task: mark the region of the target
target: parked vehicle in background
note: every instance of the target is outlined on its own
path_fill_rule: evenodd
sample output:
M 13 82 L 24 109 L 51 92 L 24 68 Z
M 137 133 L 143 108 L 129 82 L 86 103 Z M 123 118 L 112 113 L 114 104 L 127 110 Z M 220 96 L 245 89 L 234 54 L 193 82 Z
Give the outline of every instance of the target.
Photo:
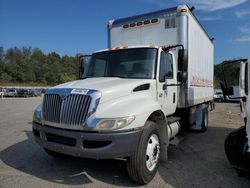
M 14 97 L 18 96 L 17 90 L 15 89 L 7 89 L 5 95 L 3 96 L 10 97 Z
M 135 16 L 110 21 L 108 25 L 108 48 L 94 53 L 91 58 L 87 67 L 80 65 L 80 80 L 73 81 L 56 86 L 46 91 L 42 104 L 35 109 L 33 119 L 33 132 L 36 142 L 42 146 L 48 154 L 55 156 L 65 154 L 74 156 L 99 159 L 104 158 L 124 158 L 127 162 L 127 168 L 130 178 L 139 183 L 146 184 L 155 176 L 159 161 L 167 161 L 167 150 L 170 142 L 178 134 L 181 129 L 190 129 L 205 133 L 208 127 L 208 107 L 213 100 L 213 88 L 214 46 L 212 41 L 192 12 L 185 4 L 177 7 Z
M 17 91 L 18 97 L 27 97 L 31 94 L 29 94 L 29 90 L 27 89 L 18 89 Z
M 43 94 L 49 89 L 41 89 L 41 93 Z
M 220 102 L 224 101 L 224 97 L 222 91 L 218 91 L 214 93 L 213 98 L 214 96 L 214 101 L 216 102 Z
M 41 90 L 37 89 L 31 89 L 30 92 L 30 96 L 35 97 L 43 95 L 42 94 Z
M 0 97 L 3 97 L 5 93 L 3 88 L 0 88 Z

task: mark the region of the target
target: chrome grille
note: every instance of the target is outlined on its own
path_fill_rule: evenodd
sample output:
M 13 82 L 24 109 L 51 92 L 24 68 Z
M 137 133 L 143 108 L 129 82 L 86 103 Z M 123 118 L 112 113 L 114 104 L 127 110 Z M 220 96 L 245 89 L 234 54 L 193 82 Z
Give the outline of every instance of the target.
M 67 96 L 63 97 L 58 94 L 45 94 L 43 102 L 43 117 L 44 121 L 48 122 L 59 123 L 65 125 L 82 125 L 85 121 L 86 120 L 90 105 L 91 101 L 91 97 L 87 95 L 83 95 L 71 94 Z

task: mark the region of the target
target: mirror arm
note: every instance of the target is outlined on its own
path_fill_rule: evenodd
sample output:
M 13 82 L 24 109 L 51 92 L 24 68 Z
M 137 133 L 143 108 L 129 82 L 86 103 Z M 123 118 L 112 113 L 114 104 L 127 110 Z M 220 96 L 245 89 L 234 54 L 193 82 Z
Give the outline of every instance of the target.
M 242 96 L 244 97 L 230 97 L 230 95 L 227 95 L 229 99 L 240 99 L 245 100 L 243 99 L 247 97 Z
M 222 69 L 223 79 L 225 84 L 225 88 L 226 92 L 225 90 L 227 96 L 230 98 L 228 94 L 228 87 L 225 75 L 224 70 L 224 64 L 222 64 Z
M 183 82 L 179 84 L 169 84 L 165 85 L 169 87 L 170 86 L 180 86 L 184 83 Z
M 179 44 L 177 45 L 163 46 L 162 47 L 163 50 L 168 52 L 169 50 L 174 48 L 181 47 L 182 49 L 183 50 L 184 50 L 184 46 L 181 44 Z

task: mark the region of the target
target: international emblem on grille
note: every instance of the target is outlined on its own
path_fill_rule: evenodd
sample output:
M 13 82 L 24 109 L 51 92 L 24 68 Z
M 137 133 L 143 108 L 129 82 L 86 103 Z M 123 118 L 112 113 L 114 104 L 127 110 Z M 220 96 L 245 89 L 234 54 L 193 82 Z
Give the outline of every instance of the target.
M 63 100 L 64 100 L 70 95 L 66 94 L 61 94 L 59 95 L 62 101 Z

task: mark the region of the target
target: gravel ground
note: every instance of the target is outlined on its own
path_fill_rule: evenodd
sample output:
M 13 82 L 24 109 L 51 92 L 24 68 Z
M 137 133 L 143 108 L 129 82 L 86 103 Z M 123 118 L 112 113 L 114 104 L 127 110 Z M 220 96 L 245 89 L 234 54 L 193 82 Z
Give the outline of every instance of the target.
M 31 123 L 34 108 L 42 101 L 41 97 L 36 98 L 8 98 L 0 99 L 0 187 L 23 187 L 27 188 L 32 187 L 114 187 L 141 187 L 130 181 L 127 174 L 124 161 L 114 160 L 96 160 L 73 158 L 69 158 L 57 160 L 49 156 L 33 141 Z M 220 103 L 216 105 L 216 110 L 209 113 L 209 130 L 205 133 L 183 133 L 183 140 L 177 147 L 169 146 L 169 161 L 161 164 L 158 172 L 155 177 L 146 187 L 168 187 L 185 188 L 192 187 L 231 188 L 235 187 L 246 188 L 250 188 L 250 181 L 248 178 L 238 177 L 230 165 L 226 158 L 223 145 L 225 137 L 230 131 L 243 125 L 243 121 L 240 117 L 239 104 L 233 103 Z

